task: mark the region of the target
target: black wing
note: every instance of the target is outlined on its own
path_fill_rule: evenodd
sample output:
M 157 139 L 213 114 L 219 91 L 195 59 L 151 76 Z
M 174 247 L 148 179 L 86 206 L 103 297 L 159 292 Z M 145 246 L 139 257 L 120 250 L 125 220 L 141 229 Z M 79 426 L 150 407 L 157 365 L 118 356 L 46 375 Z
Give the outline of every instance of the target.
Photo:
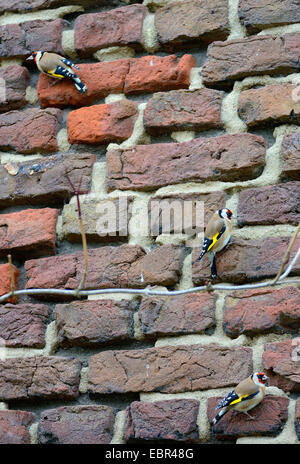
M 63 63 L 70 67 L 73 67 L 79 70 L 80 70 L 80 68 L 74 64 L 74 63 L 69 60 L 65 58 L 66 59 L 61 60 Z
M 233 389 L 232 391 L 228 393 L 228 395 L 219 402 L 216 408 L 217 409 L 219 409 L 230 405 L 232 401 L 238 400 L 239 398 L 239 397 L 235 392 Z

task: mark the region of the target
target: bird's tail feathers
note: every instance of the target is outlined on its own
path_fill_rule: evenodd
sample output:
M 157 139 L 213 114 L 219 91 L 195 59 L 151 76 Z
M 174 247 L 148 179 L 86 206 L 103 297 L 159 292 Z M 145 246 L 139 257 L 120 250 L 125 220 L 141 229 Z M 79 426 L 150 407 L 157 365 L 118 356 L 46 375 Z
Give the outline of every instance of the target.
M 214 427 L 227 412 L 228 412 L 228 408 L 224 408 L 220 410 L 220 411 L 215 417 L 212 422 L 212 424 Z
M 200 261 L 201 261 L 201 260 L 205 254 L 206 252 L 206 250 L 203 250 L 200 255 L 196 260 L 192 262 L 192 266 L 195 262 Z
M 87 87 L 86 86 L 80 79 L 76 74 L 73 74 L 73 75 L 69 77 L 72 79 L 76 88 L 81 94 L 87 91 Z

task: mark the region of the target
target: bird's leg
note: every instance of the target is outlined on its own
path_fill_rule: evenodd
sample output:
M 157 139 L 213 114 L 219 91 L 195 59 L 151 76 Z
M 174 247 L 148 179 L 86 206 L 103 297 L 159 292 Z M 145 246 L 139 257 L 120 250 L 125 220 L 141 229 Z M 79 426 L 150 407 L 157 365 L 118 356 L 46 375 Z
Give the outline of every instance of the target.
M 52 79 L 52 83 L 51 81 L 50 85 L 52 87 L 58 83 L 60 79 Z
M 214 279 L 218 277 L 217 275 L 217 271 L 215 259 L 215 254 L 213 253 L 209 253 L 208 256 L 210 261 L 211 273 L 211 278 Z
M 252 416 L 246 411 L 241 411 L 248 416 L 251 420 L 252 420 L 256 419 Z

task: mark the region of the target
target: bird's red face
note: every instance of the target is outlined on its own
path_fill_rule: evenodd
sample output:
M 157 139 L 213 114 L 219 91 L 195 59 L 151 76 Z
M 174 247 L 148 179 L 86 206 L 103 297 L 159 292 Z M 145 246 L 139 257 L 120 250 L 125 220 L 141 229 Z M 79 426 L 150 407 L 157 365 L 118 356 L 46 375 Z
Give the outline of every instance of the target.
M 36 51 L 32 53 L 26 60 L 32 60 L 36 61 L 37 55 L 39 52 Z
M 267 384 L 268 378 L 263 372 L 258 372 L 256 375 L 258 382 L 262 384 L 263 385 Z
M 232 211 L 229 209 L 227 209 L 226 214 L 228 219 L 231 220 L 231 219 L 233 215 Z

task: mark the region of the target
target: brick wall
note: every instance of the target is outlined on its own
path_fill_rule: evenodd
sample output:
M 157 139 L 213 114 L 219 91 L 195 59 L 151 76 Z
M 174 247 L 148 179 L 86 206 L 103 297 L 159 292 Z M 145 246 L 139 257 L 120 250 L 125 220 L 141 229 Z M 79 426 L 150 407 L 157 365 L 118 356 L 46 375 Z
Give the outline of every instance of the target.
M 95 0 L 3 0 L 0 7 L 0 76 L 7 92 L 0 102 L 0 296 L 10 290 L 10 274 L 6 254 L 12 253 L 17 288 L 49 288 L 76 289 L 82 276 L 83 260 L 75 197 L 64 172 L 84 193 L 81 200 L 89 251 L 89 271 L 86 289 L 155 287 L 180 290 L 205 283 L 209 275 L 208 261 L 191 265 L 192 257 L 198 253 L 202 235 L 198 238 L 198 247 L 191 246 L 193 236 L 186 233 L 150 235 L 146 226 L 149 206 L 156 199 L 205 201 L 205 219 L 216 209 L 227 206 L 237 214 L 230 247 L 217 257 L 220 281 L 241 284 L 275 277 L 289 240 L 299 220 L 300 174 L 300 14 L 293 0 L 185 0 L 145 0 L 141 3 Z M 171 298 L 123 296 L 95 296 L 78 301 L 22 296 L 0 305 L 0 443 L 123 443 L 136 441 L 210 443 L 300 443 L 300 380 L 299 361 L 295 361 L 300 323 L 300 292 L 296 285 L 288 284 L 280 287 L 257 290 L 189 294 Z M 246 376 L 256 370 L 265 370 L 271 379 L 265 400 L 253 411 L 255 420 L 229 413 L 212 432 L 211 425 L 216 401 Z M 24 61 L 31 51 L 41 49 L 63 53 L 81 65 L 78 73 L 89 89 L 81 96 L 69 81 L 55 83 Z M 110 237 L 102 236 L 97 225 L 98 205 L 115 205 L 120 198 L 126 201 L 119 208 L 119 218 Z M 297 263 L 292 274 L 299 275 L 300 267 Z

